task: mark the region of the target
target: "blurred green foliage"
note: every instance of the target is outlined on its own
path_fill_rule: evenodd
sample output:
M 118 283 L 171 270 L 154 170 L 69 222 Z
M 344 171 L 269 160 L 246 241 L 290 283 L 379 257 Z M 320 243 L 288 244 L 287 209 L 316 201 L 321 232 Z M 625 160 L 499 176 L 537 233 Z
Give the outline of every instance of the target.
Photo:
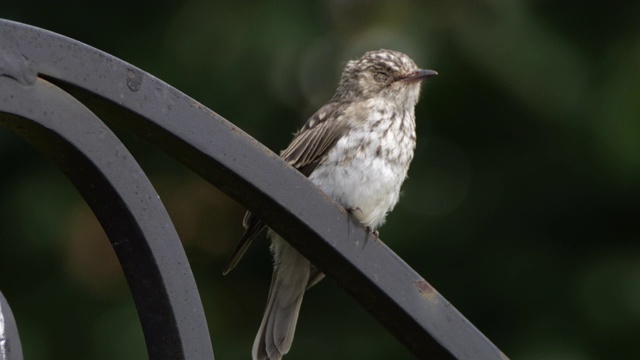
M 2 2 L 0 17 L 52 30 L 106 51 L 157 76 L 216 111 L 277 152 L 287 145 L 293 131 L 331 95 L 344 62 L 368 50 L 384 47 L 407 52 L 421 66 L 438 70 L 441 74 L 424 85 L 422 100 L 417 109 L 419 145 L 401 201 L 381 231 L 382 238 L 513 359 L 628 359 L 640 356 L 640 20 L 640 2 L 478 1 L 388 1 L 336 0 L 319 2 L 261 1 L 219 2 L 211 1 L 165 2 L 137 1 L 104 3 L 32 1 Z M 27 359 L 138 359 L 146 356 L 142 334 L 126 283 L 104 233 L 83 200 L 59 171 L 16 135 L 0 128 L 0 240 L 0 289 L 14 307 Z M 121 136 L 147 172 L 166 205 L 183 240 L 202 295 L 217 359 L 246 359 L 259 324 L 269 285 L 270 262 L 265 243 L 259 243 L 234 273 L 224 278 L 220 272 L 241 230 L 242 208 L 173 160 L 127 134 Z M 287 359 L 411 359 L 411 355 L 329 279 L 307 294 L 293 348 Z

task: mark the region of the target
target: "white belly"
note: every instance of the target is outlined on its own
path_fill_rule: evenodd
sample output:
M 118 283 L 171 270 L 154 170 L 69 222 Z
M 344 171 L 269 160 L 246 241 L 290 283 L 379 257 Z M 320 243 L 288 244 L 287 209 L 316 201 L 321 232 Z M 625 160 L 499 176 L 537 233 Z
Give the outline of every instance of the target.
M 372 133 L 367 128 L 353 132 L 339 140 L 337 144 L 329 152 L 325 161 L 313 171 L 309 178 L 326 193 L 347 209 L 359 209 L 352 213 L 364 225 L 374 229 L 382 225 L 388 212 L 392 210 L 398 201 L 402 183 L 406 177 L 408 165 L 413 155 L 414 139 L 404 136 L 400 141 L 398 133 L 393 131 Z M 373 136 L 374 141 L 370 141 Z

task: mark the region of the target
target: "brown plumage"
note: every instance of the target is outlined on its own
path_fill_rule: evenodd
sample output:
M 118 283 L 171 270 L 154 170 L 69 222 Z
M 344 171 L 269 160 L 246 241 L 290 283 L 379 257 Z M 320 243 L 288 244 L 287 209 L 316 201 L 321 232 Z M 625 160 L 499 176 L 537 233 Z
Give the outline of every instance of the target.
M 414 108 L 418 100 L 421 80 L 438 74 L 430 70 L 420 70 L 407 55 L 391 50 L 370 51 L 358 59 L 349 61 L 341 77 L 336 93 L 329 102 L 318 110 L 295 135 L 291 143 L 281 154 L 282 158 L 305 175 L 323 191 L 347 209 L 358 209 L 352 213 L 362 224 L 373 231 L 384 222 L 386 215 L 397 203 L 402 182 L 405 178 L 415 145 L 415 123 Z M 297 251 L 275 233 L 269 230 L 274 261 L 274 270 L 266 310 L 251 353 L 254 360 L 279 360 L 290 349 L 304 292 L 325 276 Z M 245 230 L 224 272 L 226 274 L 236 266 L 253 240 L 268 226 L 248 211 L 243 222 Z

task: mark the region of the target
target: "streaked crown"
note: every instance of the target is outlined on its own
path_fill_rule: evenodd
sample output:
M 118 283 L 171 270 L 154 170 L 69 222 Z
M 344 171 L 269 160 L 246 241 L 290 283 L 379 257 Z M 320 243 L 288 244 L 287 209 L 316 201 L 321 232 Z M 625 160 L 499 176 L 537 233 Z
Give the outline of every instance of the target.
M 411 99 L 414 105 L 420 92 L 419 81 L 403 81 L 420 70 L 413 60 L 405 54 L 397 51 L 382 49 L 368 52 L 359 58 L 348 62 L 342 74 L 338 88 L 333 100 L 362 100 L 374 97 L 380 97 L 403 102 Z

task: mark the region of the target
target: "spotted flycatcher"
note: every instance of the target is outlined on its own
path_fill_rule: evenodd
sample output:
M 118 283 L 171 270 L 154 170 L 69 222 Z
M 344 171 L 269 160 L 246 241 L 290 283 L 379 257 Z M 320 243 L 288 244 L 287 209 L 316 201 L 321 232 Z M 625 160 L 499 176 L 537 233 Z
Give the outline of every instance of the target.
M 398 201 L 401 187 L 413 156 L 416 140 L 414 108 L 419 98 L 421 81 L 438 74 L 432 70 L 422 70 L 405 54 L 388 49 L 366 52 L 362 57 L 348 62 L 342 74 L 337 90 L 329 102 L 318 110 L 295 135 L 289 147 L 280 154 L 282 158 L 305 175 L 316 185 L 354 215 L 366 228 L 375 233 Z M 323 278 L 324 274 L 271 229 L 268 234 L 274 259 L 274 269 L 266 309 L 252 350 L 253 360 L 280 360 L 290 349 L 304 292 Z M 245 230 L 224 273 L 233 269 L 256 237 L 267 225 L 248 211 L 243 222 Z

